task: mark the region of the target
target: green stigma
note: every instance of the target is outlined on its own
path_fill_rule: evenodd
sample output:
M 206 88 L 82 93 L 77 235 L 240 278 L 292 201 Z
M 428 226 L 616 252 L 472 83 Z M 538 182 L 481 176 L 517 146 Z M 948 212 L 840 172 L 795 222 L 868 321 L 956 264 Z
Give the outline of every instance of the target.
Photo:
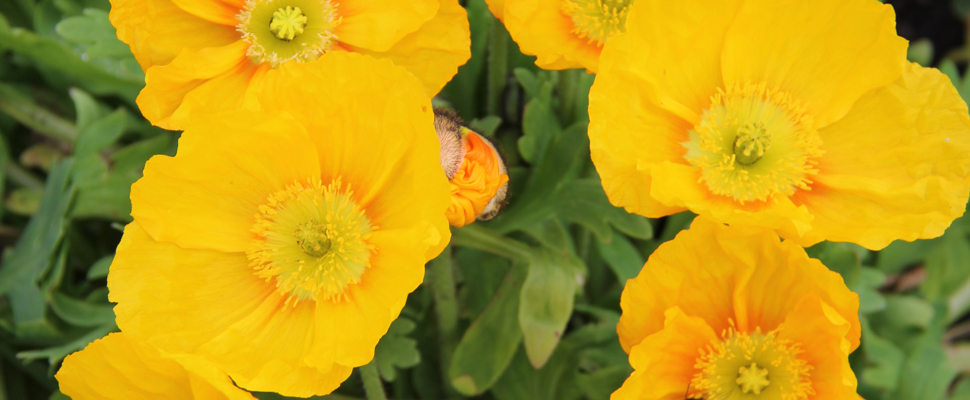
M 326 226 L 314 220 L 309 221 L 299 225 L 295 233 L 298 244 L 304 253 L 312 257 L 322 257 L 328 253 L 331 248 L 332 243 L 326 232 Z
M 288 7 L 278 9 L 273 15 L 270 25 L 270 30 L 280 40 L 290 41 L 303 32 L 307 22 L 307 18 L 299 7 L 295 7 L 287 6 Z
M 763 123 L 753 123 L 749 122 L 738 128 L 734 146 L 734 152 L 737 162 L 745 166 L 753 164 L 759 160 L 770 147 L 771 141 L 771 135 L 765 128 Z

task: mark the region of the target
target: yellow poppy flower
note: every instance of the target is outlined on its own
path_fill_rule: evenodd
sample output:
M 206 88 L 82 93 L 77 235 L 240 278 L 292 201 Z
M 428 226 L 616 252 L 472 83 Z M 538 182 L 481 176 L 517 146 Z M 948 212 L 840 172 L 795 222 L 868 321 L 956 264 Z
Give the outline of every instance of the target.
M 158 350 L 133 340 L 127 334 L 113 333 L 91 343 L 83 350 L 66 357 L 56 376 L 59 383 L 60 391 L 74 400 L 129 400 L 134 398 L 168 400 L 256 400 L 251 394 L 236 387 L 226 374 L 198 357 L 191 356 L 171 357 L 161 354 Z
M 611 400 L 644 399 L 759 399 L 763 400 L 856 399 L 856 379 L 849 365 L 848 355 L 860 345 L 859 298 L 846 287 L 840 275 L 830 271 L 816 259 L 809 258 L 801 247 L 790 241 L 781 242 L 772 231 L 757 227 L 730 227 L 698 217 L 689 230 L 680 232 L 675 239 L 660 246 L 651 256 L 637 277 L 628 281 L 621 297 L 622 316 L 617 328 L 621 344 L 628 353 L 634 372 L 612 396 Z
M 335 51 L 357 52 L 391 60 L 406 68 L 422 82 L 429 97 L 434 95 L 457 73 L 457 68 L 470 58 L 470 36 L 466 13 L 456 0 L 181 0 L 112 0 L 110 19 L 120 40 L 128 44 L 146 74 L 146 86 L 136 101 L 145 117 L 155 125 L 168 129 L 181 130 L 193 115 L 244 108 L 257 109 L 255 90 L 263 84 L 267 72 L 289 62 L 312 62 L 325 53 Z
M 607 40 L 617 34 L 625 31 L 627 16 L 635 0 L 487 0 L 490 10 L 497 15 L 501 14 L 506 28 L 523 53 L 537 57 L 536 65 L 547 70 L 558 70 L 576 68 L 584 68 L 594 73 L 598 70 L 600 53 Z
M 125 230 L 107 281 L 121 331 L 167 352 L 200 355 L 227 372 L 241 388 L 302 397 L 329 393 L 351 374 L 351 368 L 369 363 L 378 341 L 399 314 L 409 294 L 423 281 L 424 263 L 438 255 L 451 239 L 445 213 L 449 203 L 448 184 L 439 165 L 431 102 L 418 82 L 404 69 L 387 61 L 350 53 L 337 53 L 312 64 L 286 64 L 279 74 L 269 74 L 267 89 L 259 93 L 264 112 L 239 111 L 197 119 L 182 134 L 176 157 L 154 156 L 131 191 L 133 221 Z
M 688 210 L 728 224 L 753 224 L 776 229 L 781 236 L 807 247 L 823 240 L 851 242 L 879 250 L 898 238 L 909 241 L 940 236 L 953 220 L 963 214 L 970 190 L 970 118 L 965 104 L 944 74 L 905 61 L 906 41 L 896 35 L 893 7 L 870 0 L 823 0 L 808 2 L 779 2 L 775 0 L 681 1 L 639 0 L 629 18 L 628 31 L 611 39 L 603 52 L 601 68 L 589 96 L 591 154 L 610 200 L 628 211 L 654 218 Z
M 498 149 L 490 140 L 463 126 L 460 118 L 452 111 L 441 109 L 435 109 L 435 126 L 441 147 L 440 160 L 451 187 L 451 203 L 445 215 L 452 226 L 461 227 L 479 220 L 488 220 L 496 216 L 505 205 L 509 179 L 507 173 L 507 168 Z

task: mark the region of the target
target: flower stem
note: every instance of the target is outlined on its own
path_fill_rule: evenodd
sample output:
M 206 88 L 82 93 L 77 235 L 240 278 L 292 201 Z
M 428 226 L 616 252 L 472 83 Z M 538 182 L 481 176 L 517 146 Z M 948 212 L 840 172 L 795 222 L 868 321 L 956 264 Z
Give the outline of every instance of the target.
M 370 400 L 388 400 L 384 391 L 383 384 L 379 376 L 376 364 L 376 357 L 368 364 L 358 368 L 361 374 L 367 399 Z
M 508 61 L 509 35 L 506 31 L 504 25 L 496 19 L 493 18 L 490 33 L 487 72 L 488 79 L 487 108 L 486 110 L 488 115 L 500 115 L 501 111 L 502 97 L 504 93 L 507 82 L 508 66 Z
M 431 287 L 434 297 L 438 328 L 440 348 L 440 360 L 442 379 L 450 398 L 462 398 L 452 386 L 448 371 L 450 367 L 454 351 L 457 345 L 458 339 L 456 328 L 458 323 L 458 307 L 456 299 L 455 281 L 452 261 L 451 246 L 449 245 L 439 256 L 430 262 L 430 269 Z
M 473 224 L 452 231 L 452 243 L 458 246 L 472 248 L 488 252 L 517 261 L 528 262 L 531 257 L 532 252 L 529 246 L 516 240 L 501 235 L 488 229 Z

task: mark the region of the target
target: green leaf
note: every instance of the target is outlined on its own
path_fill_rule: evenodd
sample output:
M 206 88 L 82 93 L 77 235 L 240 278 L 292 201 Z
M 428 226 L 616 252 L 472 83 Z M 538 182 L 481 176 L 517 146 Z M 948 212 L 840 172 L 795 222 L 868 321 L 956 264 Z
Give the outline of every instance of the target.
M 71 212 L 72 217 L 81 218 L 102 218 L 124 222 L 130 222 L 130 186 L 141 177 L 144 165 L 151 156 L 164 152 L 168 149 L 170 135 L 164 134 L 129 145 L 111 156 L 112 168 L 108 170 L 108 165 L 100 155 L 92 154 L 78 161 L 74 179 L 78 187 L 77 199 Z
M 537 75 L 525 68 L 515 68 L 513 73 L 520 85 L 524 90 L 528 99 L 531 99 L 539 96 L 540 90 L 544 81 L 539 79 Z
M 616 345 L 618 341 L 615 329 L 617 319 L 613 319 L 585 325 L 566 336 L 545 365 L 540 369 L 535 369 L 531 364 L 524 350 L 519 351 L 506 372 L 491 391 L 498 400 L 572 400 L 582 398 L 583 392 L 577 384 L 577 375 L 583 350 L 595 347 Z
M 907 59 L 910 61 L 915 62 L 924 67 L 931 67 L 931 62 L 932 64 L 934 50 L 932 41 L 926 38 L 922 38 L 909 43 L 907 54 Z
M 87 45 L 85 53 L 89 58 L 108 57 L 120 58 L 131 55 L 129 47 L 118 39 L 114 28 L 110 22 L 106 11 L 91 8 L 82 10 L 83 15 L 63 19 L 55 27 L 56 32 L 65 39 L 71 42 Z
M 80 130 L 76 144 L 74 153 L 77 158 L 81 159 L 89 155 L 95 154 L 116 141 L 124 131 L 127 112 L 123 109 L 119 109 L 114 112 L 104 117 L 94 121 L 84 128 Z
M 925 300 L 914 296 L 906 295 L 885 295 L 886 309 L 872 315 L 872 321 L 881 325 L 889 325 L 894 329 L 900 330 L 908 328 L 917 328 L 924 329 L 929 327 L 935 313 L 933 306 Z
M 9 152 L 6 139 L 5 138 L 2 131 L 0 131 L 0 196 L 6 192 L 7 166 L 9 160 Z M 5 209 L 0 201 L 0 216 L 2 216 Z
M 948 297 L 966 284 L 970 278 L 970 244 L 959 229 L 943 236 L 941 240 L 927 253 L 924 266 L 927 275 L 920 288 L 929 300 L 943 299 Z
M 461 316 L 474 320 L 485 310 L 507 275 L 510 265 L 509 260 L 483 251 L 466 248 L 459 248 L 455 253 L 455 267 L 465 283 L 459 289 L 458 293 Z
M 561 135 L 562 128 L 552 109 L 551 98 L 554 85 L 550 82 L 545 82 L 541 87 L 539 94 L 525 106 L 522 125 L 523 135 L 518 141 L 519 151 L 523 159 L 533 164 L 540 164 L 551 141 Z
M 900 376 L 900 380 L 897 391 L 893 397 L 894 400 L 941 400 L 945 399 L 948 387 L 956 376 L 956 371 L 948 364 L 945 353 L 939 344 L 922 344 L 913 350 L 903 365 Z
M 571 237 L 561 222 L 554 218 L 549 218 L 538 223 L 525 227 L 524 231 L 546 247 L 557 252 L 565 254 L 568 253 L 575 254 Z
M 970 379 L 965 378 L 960 380 L 958 384 L 954 388 L 950 397 L 951 400 L 970 400 Z
M 14 28 L 8 31 L 0 30 L 0 42 L 13 51 L 37 64 L 45 69 L 58 72 L 69 79 L 73 85 L 79 86 L 96 95 L 118 95 L 132 103 L 140 90 L 144 85 L 143 76 L 139 76 L 140 68 L 137 64 L 131 65 L 120 63 L 113 68 L 105 69 L 108 67 L 85 61 L 67 46 L 52 39 L 44 38 L 26 30 L 18 28 Z
M 472 129 L 488 137 L 494 137 L 496 131 L 501 124 L 502 119 L 496 116 L 492 115 L 479 119 L 474 119 L 467 125 Z
M 629 279 L 636 277 L 645 264 L 645 260 L 638 250 L 633 245 L 624 235 L 614 234 L 611 242 L 605 243 L 597 240 L 596 243 L 599 254 L 616 275 L 619 282 L 623 284 Z
M 890 342 L 875 335 L 869 325 L 867 318 L 863 317 L 859 320 L 862 325 L 862 337 L 861 346 L 869 364 L 863 370 L 861 377 L 867 384 L 883 389 L 889 392 L 894 391 L 898 383 L 905 355 L 902 351 Z
M 397 368 L 405 369 L 410 368 L 421 362 L 421 356 L 417 349 L 417 341 L 407 336 L 415 329 L 415 323 L 404 317 L 398 317 L 390 326 L 387 332 L 380 340 L 375 349 L 375 360 L 381 376 L 385 381 L 392 382 L 396 379 L 396 372 Z
M 850 288 L 859 295 L 860 305 L 860 313 L 866 314 L 882 310 L 886 308 L 886 300 L 876 289 L 880 287 L 886 281 L 886 276 L 880 271 L 876 269 L 868 267 L 861 267 L 859 278 L 856 285 Z
M 498 291 L 487 308 L 472 324 L 465 333 L 455 351 L 448 375 L 455 389 L 468 396 L 479 394 L 490 388 L 497 381 L 511 361 L 522 339 L 522 333 L 517 316 L 520 293 L 527 274 L 527 269 L 520 264 L 512 267 Z
M 69 88 L 69 95 L 74 103 L 76 115 L 75 128 L 79 131 L 83 130 L 94 121 L 100 119 L 107 114 L 102 111 L 102 108 L 92 96 L 83 90 L 76 88 Z
M 647 219 L 641 216 L 628 213 L 621 208 L 613 206 L 608 200 L 599 180 L 593 179 L 574 180 L 565 186 L 556 195 L 552 205 L 554 212 L 563 220 L 579 224 L 591 230 L 601 242 L 611 242 L 614 228 L 630 236 L 641 239 L 650 239 L 653 234 L 652 227 Z
M 40 143 L 31 146 L 24 151 L 20 156 L 20 163 L 25 167 L 34 167 L 42 169 L 49 172 L 50 170 L 57 161 L 65 157 L 65 155 L 62 150 L 52 145 L 45 143 Z
M 587 374 L 577 374 L 576 384 L 589 399 L 608 399 L 613 392 L 620 388 L 625 380 L 629 377 L 633 370 L 627 363 L 616 365 L 610 365 Z
M 10 193 L 4 201 L 4 205 L 6 209 L 16 214 L 23 215 L 32 215 L 39 209 L 44 190 L 24 187 L 15 189 Z
M 112 305 L 107 303 L 101 304 L 88 302 L 71 298 L 58 292 L 53 293 L 50 304 L 56 315 L 65 321 L 75 326 L 86 327 L 93 327 L 111 324 L 115 319 Z
M 44 193 L 37 213 L 30 220 L 21 238 L 11 254 L 7 255 L 0 266 L 0 294 L 5 293 L 14 286 L 26 285 L 33 286 L 51 267 L 59 244 L 64 234 L 67 221 L 66 217 L 74 194 L 73 186 L 68 183 L 73 160 L 68 158 L 57 165 L 48 178 Z
M 572 254 L 558 254 L 546 249 L 537 249 L 530 263 L 528 275 L 522 288 L 518 314 L 518 318 L 522 329 L 526 353 L 534 368 L 541 368 L 548 360 L 564 333 L 566 324 L 572 313 L 577 284 L 585 278 L 581 272 L 584 268 L 581 261 Z
M 63 345 L 53 347 L 42 350 L 24 351 L 17 353 L 17 358 L 28 362 L 38 359 L 47 359 L 51 367 L 52 373 L 58 362 L 68 355 L 84 348 L 93 341 L 101 338 L 110 333 L 118 330 L 114 323 L 113 323 L 93 329 L 86 334 L 78 338 Z
M 95 262 L 88 271 L 87 275 L 87 279 L 91 280 L 104 278 L 108 276 L 110 266 L 113 261 L 114 256 L 113 254 L 104 257 Z

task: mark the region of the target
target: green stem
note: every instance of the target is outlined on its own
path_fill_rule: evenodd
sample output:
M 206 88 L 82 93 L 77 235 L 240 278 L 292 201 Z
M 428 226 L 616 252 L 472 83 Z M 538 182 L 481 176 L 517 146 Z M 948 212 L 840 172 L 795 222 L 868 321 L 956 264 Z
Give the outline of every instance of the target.
M 6 174 L 9 179 L 23 187 L 41 190 L 44 188 L 44 182 L 23 168 L 19 164 L 9 161 L 5 164 L 6 170 Z
M 472 248 L 488 252 L 517 261 L 528 262 L 531 257 L 531 250 L 529 246 L 516 240 L 508 238 L 488 229 L 473 224 L 452 231 L 452 243 L 458 246 Z
M 437 318 L 440 348 L 440 361 L 443 385 L 449 393 L 449 398 L 461 398 L 457 391 L 452 387 L 448 372 L 451 364 L 453 354 L 458 342 L 457 328 L 458 320 L 458 307 L 456 297 L 455 282 L 452 261 L 451 246 L 447 246 L 441 255 L 431 261 L 429 270 Z
M 388 400 L 384 391 L 383 384 L 379 376 L 375 358 L 368 364 L 358 368 L 361 374 L 366 394 L 368 400 Z
M 578 77 L 577 72 L 581 70 L 571 69 L 572 70 L 560 71 L 558 92 L 562 99 L 561 107 L 563 126 L 569 126 L 575 121 L 576 105 L 576 90 Z
M 500 115 L 501 110 L 502 98 L 507 81 L 508 71 L 508 59 L 509 35 L 500 21 L 493 19 L 489 43 L 488 74 L 487 115 Z
M 9 85 L 0 84 L 0 110 L 8 114 L 21 123 L 42 134 L 54 139 L 72 143 L 76 140 L 77 132 L 73 123 L 56 115 L 48 110 L 39 106 L 26 96 L 22 94 Z

